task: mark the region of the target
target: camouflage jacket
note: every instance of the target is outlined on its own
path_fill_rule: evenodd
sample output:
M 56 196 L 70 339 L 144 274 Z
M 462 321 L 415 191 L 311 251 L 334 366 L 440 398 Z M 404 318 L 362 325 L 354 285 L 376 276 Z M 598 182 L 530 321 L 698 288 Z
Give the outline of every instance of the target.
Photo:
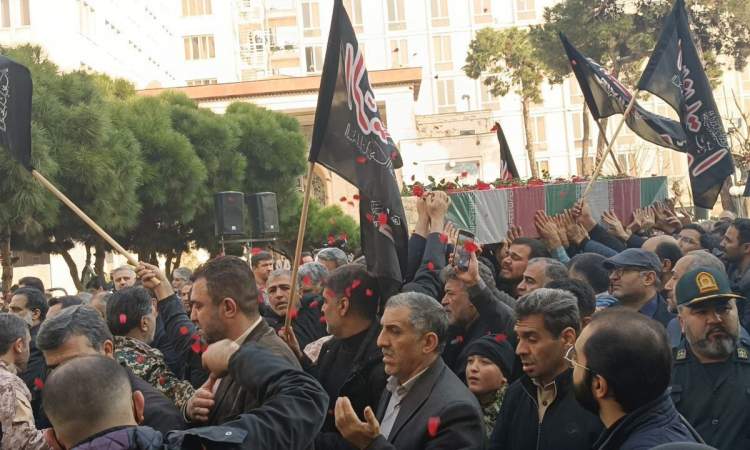
M 507 388 L 507 384 L 498 390 L 490 403 L 482 406 L 483 417 L 484 421 L 486 437 L 489 439 L 491 435 L 495 425 L 497 417 L 499 414 L 505 393 Z
M 42 432 L 36 429 L 31 406 L 31 395 L 26 385 L 16 374 L 15 367 L 7 365 L 4 361 L 0 361 L 0 426 L 2 430 L 2 440 L 0 444 L 0 449 L 5 450 L 45 450 L 49 448 L 46 443 Z
M 114 336 L 115 357 L 121 365 L 128 368 L 136 375 L 147 382 L 174 402 L 177 408 L 181 410 L 187 403 L 195 391 L 192 385 L 187 381 L 179 379 L 167 366 L 162 353 L 157 349 L 151 347 L 143 342 L 136 339 L 124 336 Z

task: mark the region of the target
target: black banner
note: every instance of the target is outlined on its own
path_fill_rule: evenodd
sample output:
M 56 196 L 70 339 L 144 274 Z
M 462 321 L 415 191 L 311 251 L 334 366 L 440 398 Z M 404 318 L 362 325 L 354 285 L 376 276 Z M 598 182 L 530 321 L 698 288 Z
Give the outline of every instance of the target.
M 660 97 L 677 111 L 680 117 L 680 122 L 686 136 L 690 179 L 692 187 L 694 205 L 711 209 L 715 203 L 725 179 L 733 173 L 734 167 L 729 148 L 729 144 L 718 109 L 714 100 L 712 90 L 690 32 L 687 14 L 683 0 L 677 0 L 670 14 L 666 19 L 664 27 L 646 68 L 638 84 L 638 88 L 652 93 Z
M 32 81 L 29 69 L 3 56 L 0 56 L 0 143 L 8 149 L 12 157 L 31 171 L 31 114 L 32 92 Z
M 597 120 L 617 114 L 623 114 L 633 95 L 615 78 L 596 62 L 579 52 L 567 39 L 564 35 L 560 33 L 560 37 L 586 102 L 593 116 Z M 650 112 L 639 106 L 636 101 L 636 105 L 626 119 L 626 123 L 631 130 L 643 139 L 656 145 L 666 147 L 683 152 L 686 152 L 686 136 L 680 124 L 676 121 Z
M 491 131 L 496 131 L 498 141 L 500 148 L 500 179 L 507 181 L 520 178 L 519 174 L 517 169 L 503 130 L 499 122 L 496 121 Z
M 361 241 L 368 269 L 381 279 L 381 290 L 393 291 L 393 287 L 401 283 L 406 268 L 408 231 L 395 170 L 403 165 L 400 154 L 380 117 L 363 58 L 353 29 L 341 0 L 335 0 L 333 15 L 321 81 L 309 160 L 321 164 L 340 175 L 360 190 Z M 384 282 L 390 287 L 383 289 Z

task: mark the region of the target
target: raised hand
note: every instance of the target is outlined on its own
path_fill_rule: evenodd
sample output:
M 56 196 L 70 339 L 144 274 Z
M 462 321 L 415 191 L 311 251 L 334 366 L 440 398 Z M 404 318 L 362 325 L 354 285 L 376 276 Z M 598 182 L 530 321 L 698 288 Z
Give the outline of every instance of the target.
M 604 211 L 602 215 L 602 221 L 606 224 L 609 231 L 618 238 L 624 242 L 629 239 L 630 235 L 624 228 L 621 222 L 614 212 L 615 211 Z
M 556 226 L 553 220 L 548 217 L 544 211 L 539 210 L 535 213 L 534 222 L 535 226 L 541 238 L 545 243 L 549 250 L 553 250 L 561 246 L 562 244 L 558 234 Z

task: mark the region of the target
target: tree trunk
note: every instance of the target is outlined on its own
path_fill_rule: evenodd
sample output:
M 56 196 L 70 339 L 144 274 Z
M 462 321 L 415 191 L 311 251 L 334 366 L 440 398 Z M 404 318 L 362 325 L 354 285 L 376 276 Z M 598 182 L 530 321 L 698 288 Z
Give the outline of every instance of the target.
M 723 210 L 730 211 L 737 214 L 737 209 L 730 193 L 729 190 L 732 185 L 732 176 L 727 177 L 724 183 L 720 192 L 720 197 Z
M 101 241 L 97 240 L 95 244 L 94 273 L 95 271 L 98 281 L 99 288 L 103 288 L 106 284 L 106 280 L 104 274 L 104 264 L 106 256 L 106 251 L 104 246 Z
M 168 279 L 171 279 L 173 268 L 172 263 L 174 256 L 172 252 L 166 254 L 165 265 L 165 274 Z
M 7 295 L 10 291 L 13 278 L 13 267 L 11 247 L 11 234 L 9 230 L 2 230 L 0 233 L 0 259 L 2 262 L 2 286 L 3 296 Z
M 588 118 L 588 106 L 584 101 L 583 105 L 582 116 L 582 156 L 581 171 L 580 176 L 586 176 L 590 174 L 592 169 L 589 165 L 588 160 L 590 129 L 590 124 Z
M 81 270 L 81 275 L 80 275 L 82 282 L 83 280 L 87 271 L 91 266 L 92 250 L 92 246 L 89 242 L 84 243 L 84 244 L 86 252 L 86 257 L 84 266 Z
M 537 168 L 533 142 L 532 137 L 530 119 L 530 100 L 527 98 L 522 98 L 522 110 L 527 151 L 529 163 L 531 171 L 531 176 L 534 178 L 540 178 Z
M 62 256 L 68 267 L 70 275 L 78 292 L 80 292 L 84 290 L 81 280 L 78 273 L 78 269 L 76 264 L 69 252 L 60 246 L 58 246 L 57 252 Z

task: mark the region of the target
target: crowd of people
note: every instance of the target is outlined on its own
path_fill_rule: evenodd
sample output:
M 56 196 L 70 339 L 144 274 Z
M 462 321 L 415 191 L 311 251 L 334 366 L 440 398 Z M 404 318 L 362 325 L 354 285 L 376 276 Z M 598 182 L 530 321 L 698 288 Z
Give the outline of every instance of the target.
M 262 251 L 247 260 L 227 255 L 211 259 L 193 271 L 183 267 L 171 271 L 171 281 L 158 267 L 145 263 L 112 271 L 113 292 L 48 298 L 39 279 L 22 278 L 6 298 L 0 316 L 0 426 L 2 449 L 152 450 L 161 449 L 555 449 L 750 449 L 750 309 L 743 303 L 750 293 L 750 221 L 725 211 L 717 220 L 698 222 L 666 201 L 635 211 L 627 224 L 607 210 L 597 222 L 585 200 L 554 218 L 538 211 L 533 234 L 512 227 L 505 242 L 455 249 L 458 230 L 446 220 L 450 197 L 442 192 L 428 192 L 417 201 L 418 218 L 409 242 L 407 275 L 400 292 L 388 298 L 381 297 L 378 279 L 336 247 L 305 255 L 295 280 L 288 269 L 274 269 L 272 254 Z M 467 253 L 467 264 L 457 264 L 457 249 Z

